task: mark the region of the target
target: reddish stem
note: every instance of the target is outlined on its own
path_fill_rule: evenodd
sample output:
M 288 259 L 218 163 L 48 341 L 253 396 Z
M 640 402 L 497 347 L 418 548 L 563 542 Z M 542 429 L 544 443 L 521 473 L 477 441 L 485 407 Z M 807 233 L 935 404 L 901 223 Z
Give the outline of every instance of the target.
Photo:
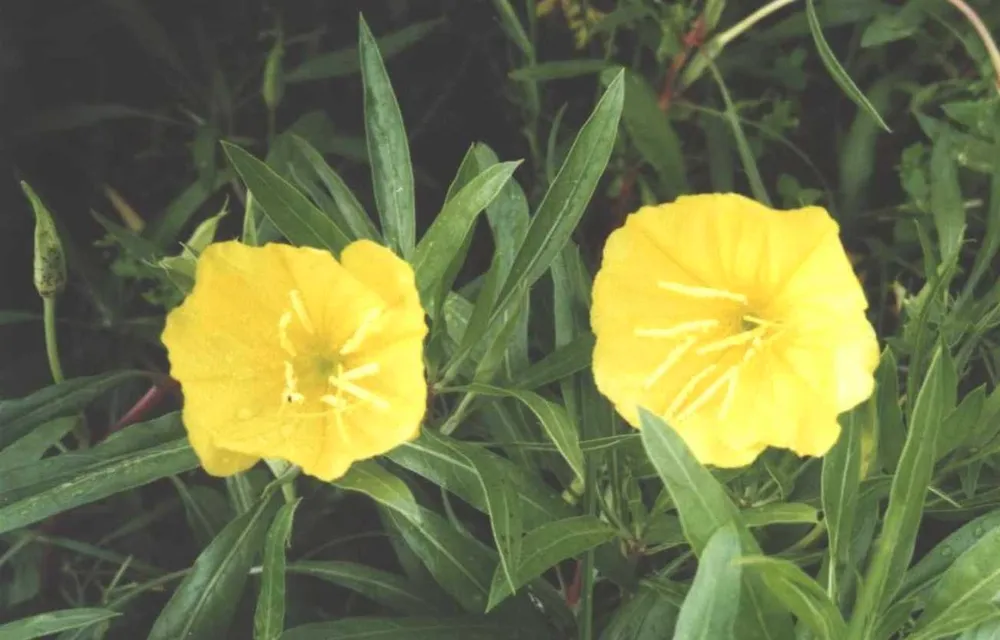
M 140 420 L 163 401 L 168 395 L 179 388 L 178 383 L 172 379 L 168 379 L 164 382 L 156 383 L 107 431 L 108 436 Z
M 682 38 L 683 50 L 676 54 L 672 60 L 665 77 L 663 86 L 659 95 L 658 104 L 660 110 L 666 114 L 674 98 L 674 88 L 677 77 L 693 51 L 704 43 L 707 32 L 707 26 L 703 16 L 699 16 L 694 22 L 691 28 Z M 640 166 L 636 164 L 629 168 L 623 178 L 618 195 L 612 208 L 613 215 L 618 224 L 622 224 L 627 213 Z

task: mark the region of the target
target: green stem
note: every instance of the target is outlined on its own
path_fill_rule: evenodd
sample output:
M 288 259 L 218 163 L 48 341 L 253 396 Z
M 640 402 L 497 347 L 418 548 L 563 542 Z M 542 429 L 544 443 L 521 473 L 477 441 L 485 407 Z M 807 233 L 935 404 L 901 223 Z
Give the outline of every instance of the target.
M 580 596 L 579 629 L 579 640 L 593 640 L 594 630 L 593 620 L 594 614 L 593 600 L 594 578 L 594 550 L 590 549 L 585 555 L 580 570 L 582 574 L 582 580 Z M 591 515 L 598 515 L 596 476 L 596 470 L 592 460 L 587 460 L 587 481 L 584 489 L 587 512 Z
M 44 329 L 46 350 L 50 368 L 55 383 L 60 383 L 64 381 L 64 377 L 58 352 L 57 338 L 56 333 L 56 300 L 54 296 L 43 296 Z

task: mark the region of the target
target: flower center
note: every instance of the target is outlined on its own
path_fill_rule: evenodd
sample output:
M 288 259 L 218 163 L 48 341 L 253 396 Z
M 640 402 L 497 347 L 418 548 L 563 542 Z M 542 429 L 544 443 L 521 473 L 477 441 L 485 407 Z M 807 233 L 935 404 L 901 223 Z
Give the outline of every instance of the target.
M 363 386 L 361 380 L 380 374 L 380 363 L 372 362 L 346 366 L 347 357 L 357 352 L 381 313 L 379 309 L 371 310 L 352 334 L 335 353 L 331 353 L 327 344 L 309 315 L 298 290 L 289 292 L 290 306 L 278 320 L 278 340 L 287 357 L 284 363 L 284 387 L 280 401 L 284 406 L 303 405 L 311 401 L 318 401 L 327 411 L 331 410 L 340 424 L 343 413 L 356 406 L 370 404 L 381 410 L 388 410 L 389 402 Z
M 690 377 L 673 399 L 665 414 L 666 419 L 679 422 L 689 417 L 721 395 L 718 414 L 720 419 L 726 416 L 732 403 L 741 374 L 748 362 L 760 353 L 781 332 L 782 324 L 754 315 L 747 296 L 722 289 L 693 286 L 660 281 L 657 287 L 672 294 L 705 301 L 706 310 L 712 310 L 711 317 L 683 321 L 669 327 L 636 327 L 633 332 L 637 337 L 670 340 L 675 344 L 663 360 L 644 381 L 644 389 L 650 389 L 676 366 L 681 360 L 690 355 L 711 357 L 715 360 Z

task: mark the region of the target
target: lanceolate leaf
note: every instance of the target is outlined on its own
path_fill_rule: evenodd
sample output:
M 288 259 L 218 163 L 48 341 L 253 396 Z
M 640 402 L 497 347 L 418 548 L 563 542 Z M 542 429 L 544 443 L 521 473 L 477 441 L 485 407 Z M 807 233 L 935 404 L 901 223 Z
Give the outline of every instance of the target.
M 659 418 L 644 409 L 640 409 L 641 435 L 646 451 L 676 506 L 686 538 L 696 553 L 701 554 L 716 531 L 730 525 L 735 526 L 740 538 L 741 547 L 744 554 L 760 554 L 760 549 L 756 540 L 741 522 L 738 511 L 714 476 L 695 459 L 681 437 L 668 425 Z M 769 640 L 781 640 L 792 637 L 791 620 L 756 575 L 744 576 L 738 625 L 745 638 L 765 638 Z
M 943 419 L 945 398 L 949 395 L 948 383 L 955 378 L 949 354 L 939 345 L 935 350 L 922 385 L 915 401 L 906 441 L 891 485 L 889 501 L 880 534 L 862 584 L 858 610 L 854 611 L 851 623 L 852 637 L 862 637 L 861 629 L 871 628 L 876 623 L 878 611 L 886 609 L 899 588 L 912 556 L 926 493 L 932 474 L 935 457 L 936 429 Z
M 532 219 L 523 244 L 514 261 L 509 274 L 501 289 L 493 314 L 498 315 L 512 303 L 515 295 L 529 287 L 542 276 L 562 250 L 578 223 L 605 169 L 615 141 L 624 101 L 624 76 L 620 74 L 611 83 L 589 119 L 579 133 L 563 164 Z
M 303 561 L 294 563 L 288 566 L 288 572 L 297 574 L 311 576 L 354 591 L 373 601 L 398 612 L 416 615 L 425 614 L 433 610 L 435 606 L 421 595 L 419 591 L 403 577 L 356 563 L 327 561 Z
M 290 539 L 295 512 L 300 500 L 283 505 L 277 514 L 267 534 L 260 590 L 254 622 L 254 640 L 277 640 L 284 630 L 285 608 L 285 581 L 286 561 L 285 552 Z
M 348 244 L 349 238 L 341 228 L 302 193 L 267 165 L 236 145 L 223 142 L 223 146 L 234 167 L 252 194 L 255 202 L 279 231 L 293 244 L 323 248 L 337 254 Z
M 816 638 L 833 640 L 846 637 L 847 626 L 838 608 L 818 584 L 795 564 L 784 559 L 759 556 L 743 558 L 744 570 L 758 573 L 769 590 L 805 625 L 814 633 Z
M 742 568 L 737 561 L 741 555 L 740 535 L 735 524 L 731 523 L 720 528 L 712 535 L 700 556 L 697 572 L 691 587 L 680 610 L 673 640 L 711 640 L 734 637 L 735 627 L 740 600 Z
M 112 618 L 121 614 L 110 610 L 90 608 L 77 608 L 45 613 L 0 625 L 0 640 L 31 640 L 48 637 L 58 632 L 86 627 Z
M 275 511 L 274 486 L 273 482 L 253 507 L 229 523 L 198 557 L 186 578 L 180 584 L 157 618 L 147 640 L 216 640 L 225 637 L 254 560 L 261 548 Z
M 821 59 L 834 80 L 852 101 L 871 115 L 882 128 L 889 132 L 891 130 L 874 107 L 853 81 L 841 65 L 824 37 L 821 24 L 815 8 L 815 0 L 806 0 L 806 10 L 809 27 Z
M 375 198 L 384 236 L 389 245 L 408 259 L 413 254 L 416 238 L 414 181 L 407 136 L 401 113 L 376 41 L 362 16 L 359 22 L 359 53 L 364 89 L 365 126 Z
M 615 529 L 594 516 L 583 515 L 546 524 L 529 532 L 522 543 L 522 556 L 511 570 L 512 585 L 499 566 L 494 574 L 490 591 L 489 603 L 490 609 L 511 594 L 512 588 L 516 590 L 564 560 L 571 558 L 613 539 L 617 533 Z

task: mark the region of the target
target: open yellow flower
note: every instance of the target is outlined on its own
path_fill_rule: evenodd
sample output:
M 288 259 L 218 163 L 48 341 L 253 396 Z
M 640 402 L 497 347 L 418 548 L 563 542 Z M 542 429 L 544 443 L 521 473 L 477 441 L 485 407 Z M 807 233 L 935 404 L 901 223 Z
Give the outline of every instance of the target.
M 609 237 L 593 291 L 592 323 L 596 338 L 593 367 L 597 385 L 629 423 L 638 428 L 638 406 L 662 416 L 680 434 L 700 462 L 726 468 L 748 465 L 768 446 L 790 449 L 801 455 L 823 456 L 839 437 L 838 415 L 871 396 L 879 353 L 877 340 L 864 312 L 868 304 L 840 241 L 837 224 L 822 207 L 778 211 L 736 194 L 684 196 L 669 204 L 641 208 Z
M 300 465 L 305 473 L 327 481 L 342 476 L 353 462 L 381 454 L 416 436 L 425 412 L 427 391 L 424 373 L 422 342 L 427 330 L 411 267 L 384 247 L 362 239 L 344 249 L 339 263 L 329 252 L 274 243 L 257 248 L 230 241 L 209 245 L 199 259 L 192 294 L 168 315 L 162 339 L 167 348 L 173 377 L 181 383 L 185 400 L 183 418 L 192 445 L 207 472 L 220 477 L 245 470 L 263 458 L 278 458 Z

